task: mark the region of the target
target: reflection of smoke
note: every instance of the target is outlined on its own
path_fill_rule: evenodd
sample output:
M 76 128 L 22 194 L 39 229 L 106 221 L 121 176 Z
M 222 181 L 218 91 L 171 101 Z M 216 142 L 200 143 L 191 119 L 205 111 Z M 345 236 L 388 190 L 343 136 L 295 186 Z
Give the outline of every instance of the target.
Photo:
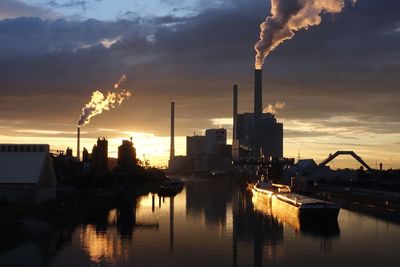
M 263 111 L 263 113 L 267 113 L 276 114 L 282 109 L 284 108 L 286 104 L 283 102 L 276 102 L 275 105 L 269 104 Z
M 273 50 L 279 46 L 284 41 L 292 38 L 297 30 L 308 29 L 309 27 L 319 25 L 322 19 L 321 16 L 322 13 L 329 13 L 333 14 L 340 13 L 343 9 L 345 0 L 271 0 L 271 13 L 261 25 L 260 39 L 255 46 L 255 49 L 257 53 L 255 65 L 256 69 L 261 69 L 265 59 L 269 54 Z M 354 6 L 357 0 L 351 0 Z
M 78 128 L 90 122 L 90 119 L 95 116 L 102 113 L 103 111 L 112 109 L 117 105 L 121 105 L 123 101 L 131 95 L 129 91 L 124 89 L 120 92 L 108 92 L 106 96 L 101 92 L 97 91 L 93 92 L 90 102 L 86 104 L 84 108 L 82 109 L 82 113 L 78 121 Z M 127 80 L 126 76 L 124 74 L 121 78 L 114 86 L 115 90 L 119 87 L 121 83 Z

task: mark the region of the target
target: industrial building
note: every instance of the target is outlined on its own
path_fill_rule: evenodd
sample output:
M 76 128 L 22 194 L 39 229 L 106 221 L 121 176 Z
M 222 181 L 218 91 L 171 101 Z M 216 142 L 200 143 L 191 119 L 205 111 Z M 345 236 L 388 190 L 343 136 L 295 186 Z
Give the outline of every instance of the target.
M 195 135 L 193 136 L 187 136 L 186 139 L 186 155 L 191 157 L 196 156 L 202 155 L 206 154 L 206 138 L 205 136 Z
M 91 169 L 92 171 L 97 172 L 108 172 L 109 168 L 108 167 L 108 141 L 103 137 L 104 138 L 98 138 L 97 143 L 97 144 L 93 146 L 92 152 Z
M 118 148 L 118 168 L 123 171 L 129 171 L 135 169 L 137 165 L 136 153 L 136 149 L 134 148 L 132 140 L 123 140 L 121 145 Z
M 259 137 L 258 146 L 254 145 L 256 137 L 254 133 L 255 130 L 254 123 L 255 118 L 253 113 L 244 113 L 242 114 L 237 114 L 236 119 L 235 132 L 236 138 L 233 142 L 232 147 L 232 155 L 235 162 L 251 157 L 255 154 L 261 153 L 265 156 L 279 158 L 283 157 L 283 123 L 278 123 L 274 115 L 269 113 L 262 113 L 259 120 L 259 125 L 257 129 Z
M 215 153 L 218 148 L 222 146 L 226 146 L 227 142 L 227 130 L 222 128 L 218 129 L 207 129 L 205 133 L 206 145 L 206 154 L 210 155 Z
M 1 144 L 0 149 L 0 199 L 10 202 L 40 202 L 56 198 L 56 178 L 51 158 L 49 152 L 49 145 L 45 144 Z
M 233 85 L 233 130 L 232 153 L 233 162 L 239 162 L 248 160 L 251 158 L 257 158 L 261 155 L 266 157 L 283 158 L 283 124 L 278 122 L 274 115 L 270 113 L 262 113 L 262 70 L 255 70 L 254 110 L 254 113 L 248 113 L 238 114 L 238 85 Z
M 189 172 L 212 173 L 219 173 L 229 171 L 231 168 L 232 163 L 231 152 L 232 149 L 230 145 L 227 145 L 227 130 L 222 128 L 220 129 L 207 129 L 204 136 L 195 135 L 186 137 L 186 156 L 174 156 L 174 158 L 170 159 L 169 164 L 170 171 L 175 172 Z
M 270 113 L 263 113 L 262 100 L 262 70 L 255 70 L 254 91 L 254 112 L 238 114 L 238 85 L 233 86 L 233 137 L 232 145 L 227 145 L 227 133 L 226 129 L 207 129 L 204 136 L 187 136 L 186 141 L 186 157 L 182 156 L 176 157 L 174 153 L 174 131 L 175 103 L 171 102 L 171 144 L 170 151 L 169 170 L 173 172 L 181 170 L 192 172 L 199 172 L 230 171 L 232 167 L 232 161 L 236 163 L 252 161 L 257 161 L 261 156 L 266 157 L 270 157 L 278 159 L 283 157 L 283 124 L 278 122 L 274 115 Z

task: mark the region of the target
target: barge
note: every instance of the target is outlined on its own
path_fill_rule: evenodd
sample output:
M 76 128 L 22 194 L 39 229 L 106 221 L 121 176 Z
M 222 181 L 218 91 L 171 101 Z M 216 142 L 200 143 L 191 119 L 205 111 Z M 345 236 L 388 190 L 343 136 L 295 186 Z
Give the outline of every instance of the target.
M 337 220 L 340 209 L 336 204 L 323 200 L 321 200 L 298 194 L 290 192 L 290 188 L 288 186 L 263 183 L 258 183 L 253 186 L 252 190 L 253 196 L 257 197 L 261 201 L 265 201 L 272 207 L 280 213 L 298 217 L 301 222 L 313 222 L 313 223 Z

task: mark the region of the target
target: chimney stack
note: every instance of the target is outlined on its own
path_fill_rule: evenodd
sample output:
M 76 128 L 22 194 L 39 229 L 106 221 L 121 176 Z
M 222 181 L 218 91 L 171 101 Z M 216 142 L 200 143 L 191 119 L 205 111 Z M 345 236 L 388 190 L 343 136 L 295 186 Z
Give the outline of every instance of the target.
M 174 136 L 174 129 L 175 111 L 175 102 L 171 102 L 171 128 L 170 139 L 171 137 L 170 144 L 170 160 L 171 160 L 175 157 L 175 153 Z
M 77 158 L 79 162 L 80 160 L 80 127 L 77 127 Z
M 254 101 L 253 134 L 253 142 L 252 140 L 253 146 L 252 144 L 253 155 L 258 158 L 260 155 L 261 138 L 260 127 L 262 115 L 262 70 L 260 69 L 256 69 L 255 72 L 255 81 Z
M 233 133 L 232 144 L 236 139 L 236 127 L 237 123 L 238 105 L 238 86 L 239 85 L 235 84 L 233 86 L 233 127 L 232 131 Z
M 261 118 L 262 110 L 262 70 L 260 69 L 256 69 L 255 72 L 255 82 L 254 101 L 254 112 L 255 116 L 260 116 Z

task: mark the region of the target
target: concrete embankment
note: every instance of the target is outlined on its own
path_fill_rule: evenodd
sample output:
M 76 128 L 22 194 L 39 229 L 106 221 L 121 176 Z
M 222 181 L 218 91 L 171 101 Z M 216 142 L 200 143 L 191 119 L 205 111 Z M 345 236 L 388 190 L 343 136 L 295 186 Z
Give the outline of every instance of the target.
M 393 222 L 400 223 L 400 193 L 387 191 L 367 189 L 354 187 L 347 187 L 328 185 L 320 185 L 318 192 L 318 197 L 326 198 L 338 204 L 343 208 L 360 212 L 376 217 L 388 220 Z

